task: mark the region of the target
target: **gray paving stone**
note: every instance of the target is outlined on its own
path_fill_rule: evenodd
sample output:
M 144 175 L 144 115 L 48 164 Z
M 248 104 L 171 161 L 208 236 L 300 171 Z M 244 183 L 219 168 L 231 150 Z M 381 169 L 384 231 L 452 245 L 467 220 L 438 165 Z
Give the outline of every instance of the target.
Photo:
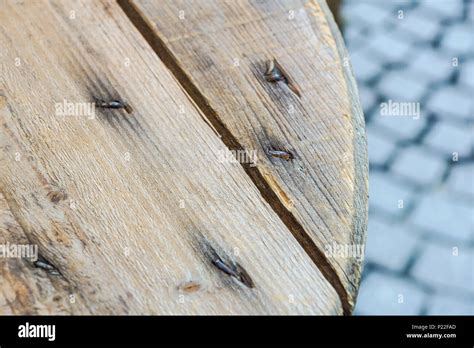
M 351 55 L 351 61 L 355 76 L 358 82 L 365 82 L 374 77 L 380 72 L 382 67 L 380 62 L 377 58 L 370 54 L 365 50 L 359 50 L 352 54 Z
M 442 40 L 442 48 L 451 52 L 453 56 L 458 55 L 472 53 L 473 51 L 474 41 L 472 23 L 465 22 L 461 23 L 457 23 L 449 27 Z
M 467 5 L 467 19 L 472 22 L 473 20 L 474 22 L 474 2 L 470 1 L 469 1 Z
M 409 227 L 403 224 L 395 224 L 386 222 L 371 215 L 369 220 L 367 241 L 366 248 L 366 260 L 383 266 L 394 271 L 402 271 L 407 264 L 411 255 L 414 251 L 416 246 L 419 241 L 419 236 L 412 232 Z
M 384 116 L 380 114 L 380 107 L 374 114 L 372 118 L 372 122 L 374 126 L 389 131 L 391 137 L 395 140 L 402 140 L 406 141 L 415 139 L 425 126 L 426 124 L 426 118 L 423 112 L 423 108 L 421 105 L 421 114 L 419 118 L 415 118 L 407 116 Z
M 419 10 L 428 15 L 433 15 L 439 18 L 454 18 L 462 16 L 463 8 L 462 1 L 457 1 L 435 0 L 419 0 Z
M 363 35 L 362 32 L 362 28 L 358 25 L 348 25 L 344 27 L 344 31 L 343 35 L 346 43 L 348 47 L 354 43 L 354 41 L 357 41 L 361 39 Z M 351 52 L 352 54 L 352 51 L 348 51 Z
M 412 47 L 410 43 L 397 37 L 389 32 L 385 30 L 380 30 L 375 33 L 371 39 L 371 41 L 367 47 L 371 52 L 382 58 L 386 60 L 387 63 L 392 62 L 399 62 L 404 61 L 410 57 L 412 52 Z
M 462 164 L 454 166 L 451 172 L 447 182 L 447 188 L 453 192 L 457 192 L 459 194 L 464 194 L 472 196 L 474 199 L 474 166 L 473 162 L 468 164 Z
M 474 126 L 469 126 L 455 125 L 451 123 L 443 122 L 438 122 L 425 137 L 424 142 L 431 147 L 439 151 L 446 156 L 452 156 L 453 152 L 457 152 L 460 158 L 469 155 L 474 139 Z
M 410 146 L 402 151 L 400 155 L 396 159 L 392 166 L 393 172 L 406 178 L 420 185 L 427 186 L 437 183 L 442 177 L 446 166 L 442 159 L 439 158 L 432 155 L 423 149 L 417 146 Z
M 434 49 L 430 47 L 424 47 L 420 49 L 410 62 L 407 71 L 408 74 L 414 78 L 423 78 L 425 82 L 430 83 L 440 81 L 446 81 L 457 67 L 453 67 L 452 57 L 445 54 L 442 51 Z
M 370 35 L 367 35 L 364 31 L 364 26 L 360 22 L 356 22 L 353 24 L 348 24 L 343 27 L 344 33 L 344 40 L 350 56 L 354 55 L 358 51 L 364 50 L 367 44 L 370 39 Z M 343 20 L 346 21 L 346 19 L 343 15 Z
M 456 241 L 468 243 L 473 238 L 474 220 L 473 207 L 463 202 L 458 200 L 454 197 L 446 190 L 432 192 L 432 193 L 423 196 L 421 200 L 416 207 L 409 220 L 416 226 L 428 231 L 434 235 L 438 235 L 451 238 Z
M 426 16 L 424 11 L 418 8 L 418 9 L 409 10 L 404 12 L 404 18 L 397 21 L 396 24 L 396 30 L 407 40 L 414 38 L 423 41 L 429 41 L 433 39 L 436 35 L 440 29 L 439 19 L 433 16 Z
M 364 113 L 366 112 L 374 106 L 376 99 L 374 92 L 370 89 L 364 86 L 364 84 L 361 84 L 358 89 L 359 93 L 359 97 L 361 102 L 361 105 L 364 111 Z
M 449 289 L 453 288 L 474 295 L 474 284 L 473 273 L 474 255 L 472 249 L 462 248 L 455 245 L 446 245 L 442 246 L 435 244 L 430 244 L 424 250 L 422 254 L 413 267 L 412 272 L 413 276 L 421 281 L 438 289 Z M 453 247 L 458 247 L 458 256 L 453 255 Z
M 398 20 L 399 10 L 403 11 L 403 13 L 405 16 L 408 12 L 413 11 L 414 6 L 413 5 L 414 2 L 410 0 L 392 0 L 388 1 L 372 1 L 378 3 L 379 6 L 387 7 L 388 8 L 394 13 L 396 19 L 397 18 Z
M 400 9 L 404 10 L 411 9 L 413 1 L 409 0 L 398 0 L 382 1 L 372 0 L 368 0 L 366 1 L 371 1 L 378 4 L 380 6 L 387 7 L 391 7 L 394 12 L 395 10 L 395 12 Z
M 465 85 L 472 90 L 474 87 L 474 60 L 469 60 L 469 61 L 462 63 L 461 64 L 460 82 Z
M 474 109 L 472 96 L 468 90 L 465 90 L 456 86 L 446 86 L 434 92 L 429 99 L 427 106 L 428 110 L 436 113 L 436 115 L 444 119 L 449 120 L 453 118 L 464 119 L 472 118 Z
M 370 193 L 369 202 L 369 210 L 373 209 L 382 211 L 387 214 L 391 215 L 393 217 L 398 217 L 402 215 L 407 207 L 409 206 L 412 200 L 412 194 L 409 189 L 399 184 L 388 175 L 380 172 L 371 171 L 369 175 L 369 183 L 370 181 L 369 189 Z M 400 201 L 403 201 L 403 206 L 399 205 Z
M 387 274 L 380 269 L 373 270 L 363 279 L 355 314 L 418 314 L 425 307 L 428 314 L 473 314 L 471 294 L 474 290 L 473 275 L 472 244 L 474 240 L 474 164 L 461 161 L 452 165 L 450 175 L 441 187 L 436 187 L 448 164 L 444 157 L 449 155 L 453 147 L 466 150 L 457 150 L 461 157 L 474 150 L 467 126 L 474 117 L 474 59 L 472 30 L 462 18 L 464 5 L 461 1 L 431 0 L 421 1 L 419 6 L 414 2 L 406 0 L 377 1 L 373 0 L 347 0 L 343 2 L 346 30 L 352 31 L 346 37 L 359 87 L 361 101 L 365 112 L 371 111 L 367 125 L 370 163 L 380 165 L 393 155 L 397 155 L 389 172 L 382 172 L 372 169 L 370 173 L 370 213 L 365 260 L 388 269 Z M 420 119 L 408 116 L 381 116 L 377 98 L 380 95 L 393 101 L 422 101 Z M 417 280 L 410 277 L 399 278 L 389 274 L 398 274 L 417 251 L 421 251 L 412 271 Z M 415 143 L 407 147 L 400 147 L 416 139 L 428 125 L 427 117 L 432 112 L 439 118 L 422 140 L 422 144 Z M 414 192 L 411 185 L 403 184 L 405 177 L 422 185 L 427 191 Z M 434 294 L 424 294 L 417 281 L 433 286 Z M 451 85 L 450 79 L 455 71 L 459 72 L 459 84 Z M 429 43 L 442 32 L 440 45 L 435 47 Z M 449 255 L 455 245 L 461 252 L 456 258 Z M 381 77 L 376 86 L 366 84 L 374 77 Z M 397 19 L 398 9 L 404 10 L 404 20 Z M 453 57 L 459 57 L 459 67 L 452 67 Z M 399 61 L 405 65 L 390 67 L 386 64 Z M 397 220 L 404 212 L 409 213 L 406 221 Z M 398 304 L 398 294 L 404 294 L 404 303 Z M 398 209 L 399 199 L 404 200 L 404 208 Z M 467 15 L 474 19 L 474 11 Z M 426 100 L 419 100 L 428 93 Z M 410 212 L 403 209 L 415 208 Z M 432 192 L 435 188 L 444 190 Z
M 414 284 L 404 279 L 398 278 L 378 272 L 372 272 L 362 281 L 356 307 L 356 314 L 387 315 L 416 315 L 420 313 L 423 305 L 425 294 L 421 289 Z
M 462 298 L 443 295 L 436 295 L 431 298 L 428 305 L 428 315 L 474 315 L 474 302 L 467 299 L 466 298 L 463 302 Z
M 405 71 L 391 71 L 386 73 L 380 81 L 378 86 L 381 93 L 385 95 L 386 99 L 390 99 L 401 102 L 419 102 L 424 93 L 426 92 L 428 80 L 421 77 L 415 78 L 412 75 Z
M 379 165 L 383 165 L 391 155 L 395 149 L 395 144 L 386 137 L 375 132 L 368 133 L 368 143 L 369 159 L 371 166 L 372 164 Z
M 354 39 L 349 41 L 344 41 L 346 42 L 346 46 L 351 57 L 358 51 L 359 51 L 363 50 L 363 46 L 367 45 L 366 44 L 366 40 L 363 38 L 365 37 L 359 37 L 358 39 Z
M 352 22 L 362 23 L 369 27 L 373 29 L 378 26 L 386 24 L 387 21 L 393 14 L 390 7 L 385 7 L 377 6 L 376 1 L 362 1 L 350 1 L 349 5 L 343 7 L 346 9 L 350 8 L 350 13 L 349 13 L 343 9 L 344 17 L 349 17 Z

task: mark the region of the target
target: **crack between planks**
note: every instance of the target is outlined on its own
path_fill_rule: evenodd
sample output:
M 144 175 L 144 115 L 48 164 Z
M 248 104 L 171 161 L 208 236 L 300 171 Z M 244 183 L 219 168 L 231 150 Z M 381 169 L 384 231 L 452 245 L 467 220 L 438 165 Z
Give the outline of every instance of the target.
M 181 86 L 208 121 L 207 123 L 220 137 L 229 150 L 244 150 L 244 148 L 220 119 L 217 113 L 210 105 L 205 97 L 179 64 L 177 59 L 164 42 L 155 31 L 153 23 L 148 20 L 135 5 L 128 0 L 117 0 L 118 4 L 132 23 L 137 29 L 165 65 L 169 69 Z M 339 296 L 341 302 L 344 315 L 350 315 L 352 306 L 348 299 L 348 295 L 336 271 L 326 258 L 324 253 L 314 242 L 293 214 L 287 209 L 259 170 L 247 163 L 243 163 L 239 161 L 247 174 L 256 186 L 263 197 L 298 242 Z

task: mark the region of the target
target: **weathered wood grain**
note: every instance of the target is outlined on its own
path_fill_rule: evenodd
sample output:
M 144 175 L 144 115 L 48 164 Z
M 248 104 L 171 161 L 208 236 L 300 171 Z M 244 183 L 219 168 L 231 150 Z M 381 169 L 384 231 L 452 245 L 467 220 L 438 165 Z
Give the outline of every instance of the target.
M 286 313 L 341 314 L 342 308 L 338 295 L 262 195 L 239 164 L 218 160 L 228 150 L 184 91 L 116 3 L 111 1 L 43 2 L 2 1 L 0 5 L 0 149 L 0 190 L 4 198 L 1 203 L 3 239 L 14 242 L 19 240 L 38 245 L 40 254 L 61 273 L 54 277 L 22 260 L 0 260 L 0 312 L 9 313 L 178 314 L 282 314 Z M 134 111 L 130 114 L 121 109 L 95 109 L 95 117 L 57 115 L 57 102 L 90 103 L 96 99 L 126 101 Z M 74 303 L 62 303 L 71 293 L 79 300 Z
M 234 0 L 230 1 L 176 1 L 124 0 L 119 2 L 158 54 L 173 72 L 221 135 L 229 148 L 258 152 L 258 161 L 256 167 L 245 166 L 247 172 L 267 200 L 338 291 L 347 313 L 353 308 L 361 275 L 362 255 L 330 255 L 335 246 L 364 248 L 367 218 L 367 187 L 368 167 L 364 121 L 357 95 L 357 91 L 344 44 L 324 1 L 303 1 L 297 0 L 263 1 Z M 285 77 L 278 82 L 267 73 L 267 62 L 274 60 Z M 295 158 L 291 160 L 271 155 L 271 150 L 286 150 Z
M 28 260 L 15 257 L 1 257 L 0 262 L 0 314 L 34 315 L 80 314 L 89 312 L 86 306 L 87 301 L 80 298 L 80 294 L 76 294 L 71 285 L 62 277 L 51 276 L 42 270 L 34 266 L 34 260 Z M 0 244 L 2 248 L 2 254 L 5 252 L 3 248 L 10 248 L 16 251 L 18 246 L 30 248 L 32 246 L 18 223 L 12 214 L 4 197 L 0 194 Z

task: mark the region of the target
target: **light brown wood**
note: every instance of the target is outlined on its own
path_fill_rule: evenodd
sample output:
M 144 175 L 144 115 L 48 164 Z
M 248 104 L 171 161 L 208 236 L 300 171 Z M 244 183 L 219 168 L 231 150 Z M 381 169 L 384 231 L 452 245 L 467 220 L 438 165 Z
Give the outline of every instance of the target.
M 2 193 L 0 236 L 10 243 L 27 242 L 38 246 L 40 254 L 61 273 L 58 277 L 23 260 L 0 259 L 0 313 L 151 314 L 342 314 L 342 305 L 337 293 L 260 192 L 239 163 L 218 160 L 228 149 L 186 93 L 117 4 L 111 1 L 30 1 L 2 1 L 0 5 L 0 62 L 0 189 Z M 95 99 L 126 101 L 134 110 L 130 115 L 123 110 L 96 109 L 95 118 L 58 116 L 56 106 L 60 102 L 89 103 Z M 294 201 L 294 212 L 300 212 L 300 200 L 283 180 L 287 165 L 260 157 L 258 171 L 266 170 Z M 347 152 L 353 157 L 352 138 L 337 141 L 327 134 L 315 133 L 328 138 L 329 149 Z M 352 113 L 338 122 L 322 122 L 321 131 L 329 130 L 329 123 L 341 130 L 339 136 L 350 134 Z M 354 191 L 352 174 L 343 172 L 342 186 Z M 322 163 L 310 168 L 302 161 L 301 173 L 310 178 Z M 327 213 L 326 202 L 314 200 L 320 219 Z M 339 213 L 350 219 L 354 218 L 353 206 L 348 203 Z M 261 95 L 268 107 L 273 108 L 271 98 Z M 296 149 L 299 156 L 306 156 L 302 145 Z M 308 125 L 313 124 L 309 116 L 301 112 Z M 309 185 L 309 198 L 318 193 Z M 302 98 L 306 99 L 306 85 L 302 84 Z M 347 102 L 344 95 L 336 105 Z M 261 108 L 263 121 L 268 112 Z M 332 182 L 323 182 L 330 191 Z M 319 218 L 307 224 L 320 224 Z M 229 107 L 236 106 L 229 97 Z M 71 294 L 78 300 L 70 302 Z
M 68 282 L 64 278 L 50 276 L 42 270 L 34 267 L 33 260 L 23 260 L 16 257 L 0 259 L 0 314 L 5 315 L 13 314 L 18 315 L 60 315 L 89 313 L 84 299 L 80 298 L 81 294 L 77 294 Z M 31 245 L 21 227 L 12 214 L 4 197 L 0 194 L 0 245 L 7 247 L 12 246 L 27 246 Z
M 162 59 L 174 73 L 216 128 L 229 148 L 258 152 L 258 161 L 255 167 L 246 166 L 247 172 L 264 196 L 337 290 L 347 313 L 353 308 L 359 284 L 363 259 L 354 255 L 348 257 L 329 254 L 334 245 L 343 247 L 364 247 L 367 219 L 367 188 L 368 166 L 364 122 L 348 57 L 338 30 L 324 1 L 306 1 L 296 0 L 262 1 L 233 0 L 212 1 L 186 0 L 168 1 L 132 0 L 119 2 Z M 265 75 L 268 61 L 275 61 L 287 81 L 269 82 Z M 270 155 L 269 150 L 288 150 L 296 157 L 290 161 Z

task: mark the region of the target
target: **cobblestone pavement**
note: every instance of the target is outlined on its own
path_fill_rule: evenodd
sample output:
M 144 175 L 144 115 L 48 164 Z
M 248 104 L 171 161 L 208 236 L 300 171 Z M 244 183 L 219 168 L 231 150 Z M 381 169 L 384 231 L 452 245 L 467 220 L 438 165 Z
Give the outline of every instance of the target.
M 451 1 L 445 0 L 409 1 L 345 0 L 342 9 L 344 34 L 357 80 L 367 124 L 370 167 L 370 197 L 368 238 L 366 248 L 366 262 L 355 314 L 474 314 L 474 101 L 474 1 Z M 401 102 L 419 102 L 419 115 L 415 109 L 403 113 Z

